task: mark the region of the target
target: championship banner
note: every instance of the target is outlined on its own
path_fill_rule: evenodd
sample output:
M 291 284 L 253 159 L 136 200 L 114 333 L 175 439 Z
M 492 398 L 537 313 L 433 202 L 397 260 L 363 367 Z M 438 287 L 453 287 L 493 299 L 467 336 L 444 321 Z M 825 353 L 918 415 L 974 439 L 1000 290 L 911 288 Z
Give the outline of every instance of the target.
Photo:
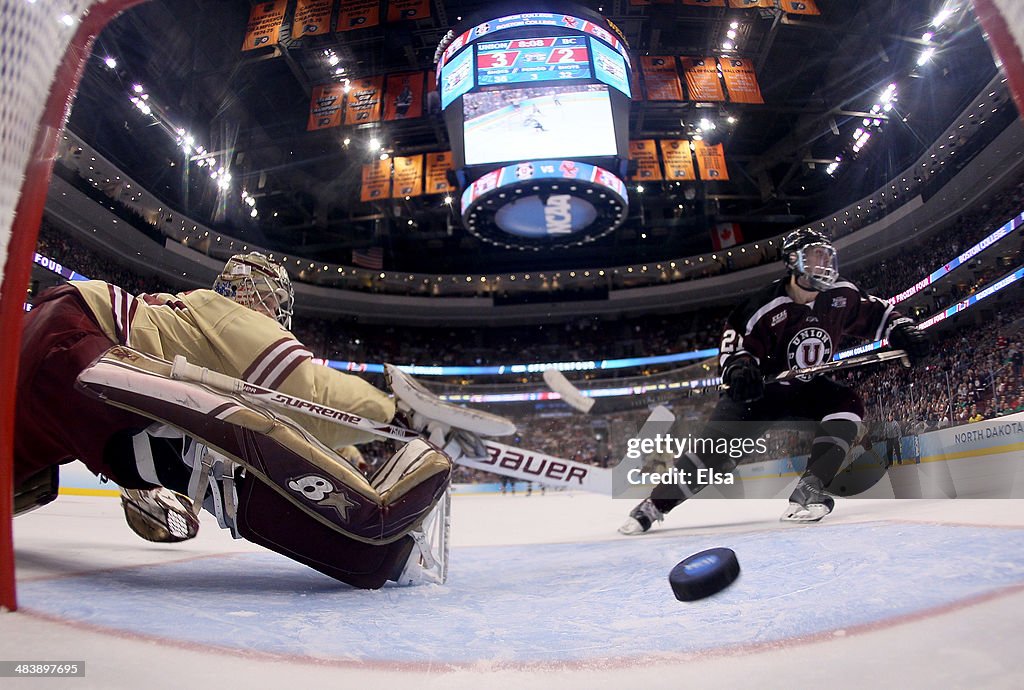
M 310 105 L 310 113 L 307 126 L 307 131 L 312 131 L 336 127 L 341 125 L 342 107 L 345 98 L 344 87 L 341 83 L 329 83 L 313 87 Z
M 380 24 L 380 0 L 341 0 L 338 21 L 336 30 L 340 32 L 376 26 Z
M 686 5 L 704 7 L 725 7 L 725 0 L 682 0 L 682 4 Z
M 346 103 L 345 124 L 350 125 L 376 122 L 380 120 L 381 112 L 381 99 L 383 83 L 383 76 L 352 80 L 349 85 L 349 91 L 346 95 Z
M 721 66 L 726 87 L 729 94 L 729 100 L 733 102 L 759 104 L 764 103 L 757 81 L 752 62 L 748 59 L 730 58 L 720 58 L 719 62 Z
M 378 160 L 362 166 L 362 176 L 361 201 L 368 202 L 382 200 L 390 196 L 391 160 Z
M 393 157 L 394 172 L 391 196 L 395 198 L 418 196 L 423 195 L 423 154 L 407 157 Z
M 334 0 L 296 0 L 296 5 L 291 32 L 292 38 L 299 38 L 309 35 L 321 35 L 330 32 L 330 21 Z
M 684 76 L 686 82 L 689 101 L 725 101 L 725 96 L 718 73 L 718 63 L 714 57 L 699 58 L 695 57 L 680 57 Z
M 815 0 L 780 0 L 780 6 L 783 11 L 789 13 L 809 15 L 820 15 L 820 11 L 816 5 Z
M 277 44 L 284 18 L 287 2 L 286 0 L 276 0 L 272 2 L 265 2 L 254 5 L 251 10 L 242 50 L 245 51 Z
M 636 161 L 637 165 L 636 172 L 631 179 L 645 181 L 657 181 L 664 180 L 658 158 L 655 140 L 630 140 L 630 159 Z
M 448 193 L 453 191 L 446 174 L 452 169 L 452 159 L 450 151 L 426 154 L 426 181 L 425 194 L 434 194 Z
M 430 4 L 429 0 L 388 0 L 387 22 L 424 19 L 430 16 Z
M 682 88 L 676 68 L 675 56 L 641 56 L 641 64 L 646 90 L 646 99 L 652 101 L 679 101 L 683 100 Z
M 686 180 L 693 181 L 697 178 L 691 154 L 690 144 L 689 140 L 661 140 L 658 142 L 664 164 L 666 180 Z
M 700 175 L 700 179 L 708 181 L 719 180 L 729 180 L 722 144 L 709 145 L 702 141 L 695 141 L 695 151 Z
M 423 112 L 423 98 L 424 72 L 413 72 L 387 76 L 384 92 L 385 96 L 384 115 L 384 121 L 415 118 L 421 116 Z
M 776 4 L 775 0 L 728 0 L 730 8 L 741 9 L 764 8 L 772 9 L 775 8 Z

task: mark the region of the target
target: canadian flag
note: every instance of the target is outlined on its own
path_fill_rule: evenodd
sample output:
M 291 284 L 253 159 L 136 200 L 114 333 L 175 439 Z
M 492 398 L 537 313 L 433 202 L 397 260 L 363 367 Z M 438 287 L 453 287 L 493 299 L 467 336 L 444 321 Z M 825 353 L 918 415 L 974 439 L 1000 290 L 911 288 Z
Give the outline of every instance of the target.
M 712 240 L 714 249 L 719 250 L 736 245 L 743 242 L 743 238 L 741 230 L 738 224 L 732 223 L 721 223 L 714 226 L 712 230 Z

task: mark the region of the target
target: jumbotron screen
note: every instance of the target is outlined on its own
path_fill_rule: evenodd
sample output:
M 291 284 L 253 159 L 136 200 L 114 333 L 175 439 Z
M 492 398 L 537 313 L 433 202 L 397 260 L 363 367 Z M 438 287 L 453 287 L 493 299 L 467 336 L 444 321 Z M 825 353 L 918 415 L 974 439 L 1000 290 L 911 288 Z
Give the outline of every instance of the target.
M 592 78 L 586 36 L 559 36 L 543 38 L 521 38 L 505 40 L 480 42 L 476 47 L 477 82 L 479 86 L 544 81 Z
M 474 165 L 545 158 L 583 158 L 618 155 L 609 88 L 598 84 L 567 84 L 470 92 L 463 97 L 465 157 L 465 165 Z

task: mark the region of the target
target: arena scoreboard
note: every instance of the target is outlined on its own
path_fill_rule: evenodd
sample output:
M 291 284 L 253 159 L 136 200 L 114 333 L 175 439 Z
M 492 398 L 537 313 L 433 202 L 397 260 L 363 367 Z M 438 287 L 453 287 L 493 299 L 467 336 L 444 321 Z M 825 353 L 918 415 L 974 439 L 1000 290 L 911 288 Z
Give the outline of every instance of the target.
M 558 3 L 560 12 L 540 11 L 494 16 L 495 10 L 483 10 L 450 31 L 436 52 L 438 88 L 450 141 L 456 178 L 462 191 L 462 221 L 469 232 L 489 243 L 511 249 L 553 249 L 589 243 L 617 228 L 625 219 L 629 202 L 623 179 L 629 156 L 628 137 L 631 67 L 627 44 L 615 25 L 594 11 L 572 3 Z M 547 9 L 555 3 L 537 3 Z

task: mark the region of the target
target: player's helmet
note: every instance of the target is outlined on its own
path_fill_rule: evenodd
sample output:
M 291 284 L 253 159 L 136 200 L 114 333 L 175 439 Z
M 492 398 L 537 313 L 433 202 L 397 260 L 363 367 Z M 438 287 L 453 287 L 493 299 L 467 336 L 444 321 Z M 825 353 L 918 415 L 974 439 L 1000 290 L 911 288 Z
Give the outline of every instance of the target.
M 829 290 L 835 283 L 838 277 L 838 269 L 837 254 L 828 237 L 820 232 L 808 229 L 800 229 L 792 232 L 784 236 L 782 242 L 782 257 L 789 273 L 797 276 L 800 286 L 815 291 Z
M 214 281 L 213 290 L 243 306 L 268 315 L 277 320 L 281 325 L 290 330 L 294 301 L 294 290 L 286 270 L 261 253 L 236 254 L 229 259 L 221 273 Z

